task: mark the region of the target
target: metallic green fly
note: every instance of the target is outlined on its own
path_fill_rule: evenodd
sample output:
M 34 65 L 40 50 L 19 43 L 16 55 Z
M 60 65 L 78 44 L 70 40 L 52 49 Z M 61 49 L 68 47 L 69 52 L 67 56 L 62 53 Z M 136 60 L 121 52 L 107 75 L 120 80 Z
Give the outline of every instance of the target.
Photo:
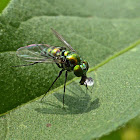
M 63 71 L 66 71 L 65 74 L 64 90 L 63 99 L 63 107 L 64 105 L 65 88 L 66 86 L 67 76 L 68 72 L 74 71 L 75 76 L 80 77 L 81 77 L 81 79 L 79 83 L 82 85 L 88 86 L 92 86 L 94 83 L 94 82 L 90 76 L 89 79 L 86 75 L 87 71 L 88 71 L 89 65 L 87 61 L 82 59 L 71 46 L 71 45 L 68 44 L 60 34 L 53 29 L 51 29 L 54 34 L 65 46 L 66 47 L 60 47 L 52 46 L 45 44 L 33 44 L 23 47 L 22 47 L 17 50 L 17 56 L 23 59 L 24 59 L 24 61 L 32 62 L 32 63 L 25 65 L 19 65 L 22 66 L 26 66 L 33 65 L 39 63 L 54 63 L 61 69 L 58 75 L 49 88 L 41 100 L 42 100 L 49 91 L 54 84 L 61 75 Z M 16 67 L 20 67 L 18 66 L 13 66 Z

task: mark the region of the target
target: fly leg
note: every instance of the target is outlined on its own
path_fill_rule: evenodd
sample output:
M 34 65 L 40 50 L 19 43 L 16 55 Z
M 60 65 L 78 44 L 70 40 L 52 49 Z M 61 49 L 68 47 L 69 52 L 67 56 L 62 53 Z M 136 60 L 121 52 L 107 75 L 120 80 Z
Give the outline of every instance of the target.
M 86 83 L 85 87 L 86 85 L 86 95 L 87 93 L 88 87 Z
M 59 68 L 63 68 L 58 64 L 60 63 L 56 63 L 56 64 Z M 56 71 L 56 69 L 53 63 L 52 64 L 52 65 L 55 71 Z
M 42 102 L 43 99 L 49 91 L 54 84 L 61 75 L 64 70 L 62 69 L 59 73 L 59 74 L 53 82 L 52 84 L 44 95 L 41 100 Z
M 13 66 L 10 67 L 15 67 L 28 66 L 33 65 L 38 63 L 40 62 L 35 62 L 33 63 L 21 65 Z
M 68 71 L 66 71 L 65 75 L 65 79 L 64 88 L 63 101 L 63 108 L 64 106 L 64 102 L 65 90 L 66 86 L 67 76 Z
M 59 63 L 56 63 L 56 65 L 60 68 L 62 68 Z
M 91 89 L 90 91 L 88 87 L 86 83 L 85 87 L 86 85 L 86 95 L 88 90 L 89 92 L 92 93 L 92 91 Z M 93 90 L 93 87 L 92 88 Z

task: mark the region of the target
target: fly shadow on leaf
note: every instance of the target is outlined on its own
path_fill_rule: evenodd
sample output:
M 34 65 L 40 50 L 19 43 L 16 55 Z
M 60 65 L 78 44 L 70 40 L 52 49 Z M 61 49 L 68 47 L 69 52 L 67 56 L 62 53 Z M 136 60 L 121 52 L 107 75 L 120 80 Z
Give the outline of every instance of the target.
M 62 105 L 63 104 L 59 104 L 51 102 L 41 102 L 42 104 L 46 104 L 46 108 L 36 108 L 35 110 L 38 112 L 45 114 L 59 114 L 63 115 L 68 114 L 78 114 L 90 112 L 92 110 L 96 109 L 100 106 L 99 102 L 99 98 L 98 98 L 92 99 L 90 95 L 95 93 L 90 93 L 88 89 L 86 92 L 86 88 L 84 91 L 76 82 L 73 82 L 73 84 L 71 84 L 70 88 L 67 88 L 66 91 L 65 100 L 64 109 Z M 54 96 L 59 102 L 63 102 L 63 94 L 57 93 L 55 93 L 49 96 L 55 95 Z M 94 96 L 92 97 L 94 98 Z

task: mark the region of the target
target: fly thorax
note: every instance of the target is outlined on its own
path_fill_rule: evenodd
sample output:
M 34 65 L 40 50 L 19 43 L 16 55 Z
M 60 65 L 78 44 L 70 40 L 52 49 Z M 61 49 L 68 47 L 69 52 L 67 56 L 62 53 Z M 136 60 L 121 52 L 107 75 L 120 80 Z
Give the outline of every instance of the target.
M 56 57 L 59 57 L 61 53 L 60 47 L 51 47 L 53 48 L 49 48 L 48 51 L 50 54 Z
M 70 66 L 70 67 L 74 68 L 75 66 L 80 64 L 81 60 L 78 54 L 72 53 L 71 53 L 66 56 L 66 60 L 67 60 Z
M 89 66 L 87 62 L 88 61 L 83 60 L 85 61 L 81 61 L 83 62 L 79 65 L 76 65 L 74 68 L 74 74 L 78 77 L 84 76 L 85 74 L 85 77 L 88 70 Z

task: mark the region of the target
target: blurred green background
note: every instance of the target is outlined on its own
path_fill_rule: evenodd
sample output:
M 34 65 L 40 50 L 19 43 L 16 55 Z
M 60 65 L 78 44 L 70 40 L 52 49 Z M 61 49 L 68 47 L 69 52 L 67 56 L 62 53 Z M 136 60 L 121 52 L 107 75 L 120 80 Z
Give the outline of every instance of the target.
M 6 7 L 10 0 L 0 0 L 0 14 L 5 7 Z
M 137 117 L 129 122 L 128 123 L 117 130 L 113 132 L 108 135 L 104 136 L 101 138 L 99 139 L 102 140 L 140 140 L 140 116 Z

